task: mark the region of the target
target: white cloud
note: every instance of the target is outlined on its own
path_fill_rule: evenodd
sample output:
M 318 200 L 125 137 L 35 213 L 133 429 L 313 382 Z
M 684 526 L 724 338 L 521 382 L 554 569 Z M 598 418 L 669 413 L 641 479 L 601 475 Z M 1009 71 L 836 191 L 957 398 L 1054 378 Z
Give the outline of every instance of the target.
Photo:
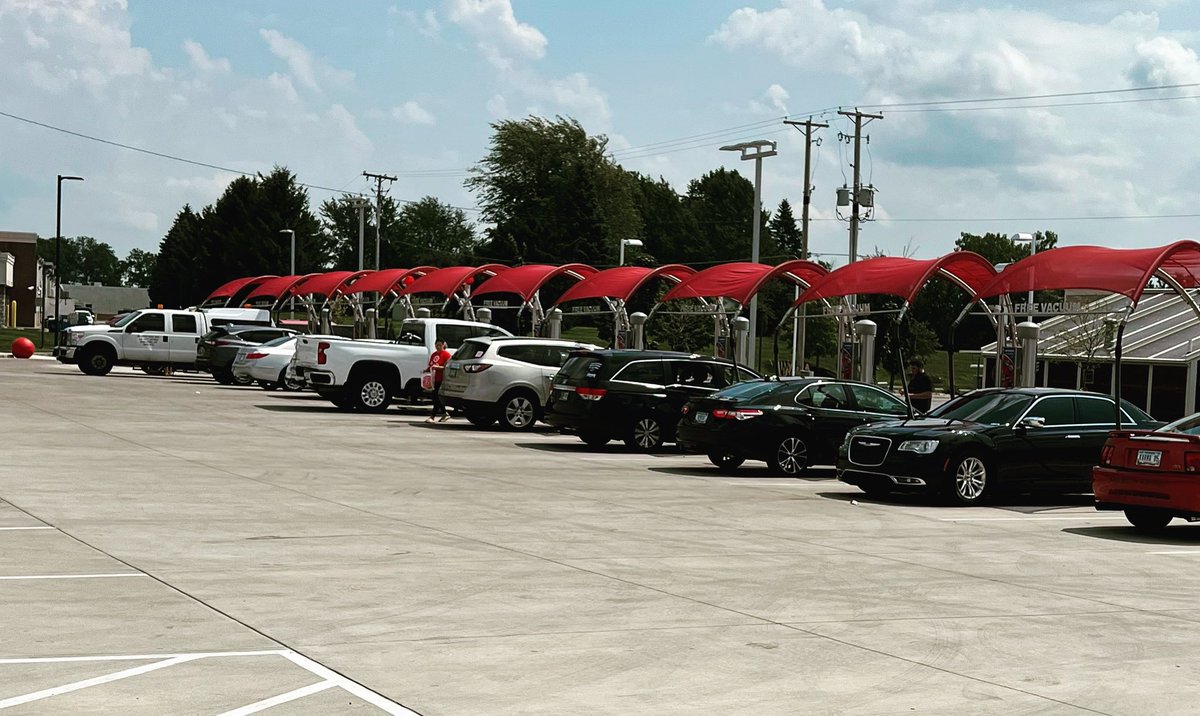
M 431 39 L 439 39 L 441 32 L 441 24 L 435 11 L 427 8 L 422 14 L 412 10 L 400 10 L 394 6 L 389 9 L 389 14 L 401 16 L 415 28 L 419 34 Z
M 311 90 L 319 92 L 323 89 L 323 83 L 331 85 L 344 85 L 354 82 L 354 72 L 337 69 L 316 59 L 303 44 L 272 29 L 260 29 L 260 35 L 266 42 L 271 53 L 286 63 L 292 76 L 304 86 Z
M 391 112 L 391 116 L 396 119 L 405 124 L 428 125 L 435 125 L 437 121 L 435 116 L 415 101 L 409 100 L 398 106 L 392 108 Z
M 506 99 L 502 94 L 497 94 L 490 97 L 486 104 L 486 110 L 492 118 L 504 119 L 512 116 Z
M 185 40 L 183 44 L 184 52 L 188 57 L 192 67 L 199 72 L 208 73 L 212 72 L 227 73 L 231 71 L 231 64 L 227 58 L 211 58 L 201 44 L 192 40 Z
M 1170 85 L 1200 82 L 1200 62 L 1195 51 L 1183 46 L 1177 39 L 1159 36 L 1139 43 L 1134 48 L 1136 58 L 1128 74 L 1132 82 L 1141 85 Z
M 510 0 L 450 0 L 448 14 L 451 21 L 463 28 L 475 37 L 479 48 L 490 62 L 499 69 L 512 69 L 515 60 L 537 60 L 544 56 L 548 40 L 537 28 L 516 19 Z
M 787 106 L 787 101 L 789 98 L 789 93 L 781 86 L 777 84 L 772 84 L 766 89 L 765 96 L 772 107 L 786 115 L 788 113 Z

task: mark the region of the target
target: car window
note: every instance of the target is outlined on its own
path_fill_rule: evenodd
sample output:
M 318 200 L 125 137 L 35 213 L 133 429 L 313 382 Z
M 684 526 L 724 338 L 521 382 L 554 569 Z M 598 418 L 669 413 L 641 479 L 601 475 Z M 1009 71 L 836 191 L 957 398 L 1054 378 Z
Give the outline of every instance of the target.
M 759 379 L 762 377 L 747 369 L 740 366 L 737 369 L 738 382 Z
M 539 351 L 540 346 L 528 345 L 505 345 L 499 348 L 497 352 L 499 356 L 512 360 L 528 363 L 535 364 L 539 363 L 537 354 Z
M 406 321 L 402 324 L 399 336 L 396 342 L 407 345 L 425 346 L 425 342 L 426 324 L 420 321 Z
M 161 313 L 147 313 L 139 315 L 137 319 L 130 323 L 127 331 L 132 333 L 143 332 L 165 332 L 165 316 Z
M 663 381 L 663 370 L 662 361 L 652 360 L 630 362 L 613 376 L 613 380 L 661 385 Z
M 1099 397 L 1076 397 L 1076 421 L 1080 424 L 1112 424 L 1115 418 L 1113 401 Z
M 176 333 L 187 333 L 194 334 L 198 332 L 197 318 L 193 315 L 175 314 L 172 317 L 172 331 Z
M 481 341 L 468 340 L 463 342 L 451 358 L 457 360 L 461 360 L 481 358 L 486 353 L 489 344 Z
M 1035 403 L 1025 417 L 1033 417 L 1042 418 L 1046 426 L 1071 425 L 1076 423 L 1073 399 L 1069 396 L 1060 396 L 1041 399 Z
M 285 335 L 266 342 L 261 345 L 264 347 L 276 347 L 285 345 L 296 340 L 296 335 Z
M 1186 416 L 1157 429 L 1160 432 L 1171 432 L 1195 435 L 1200 435 L 1200 412 L 1192 415 Z
M 774 382 L 759 380 L 741 382 L 735 385 L 724 389 L 716 393 L 714 397 L 726 397 L 741 400 L 751 400 L 768 393 L 778 388 L 779 384 Z
M 848 395 L 842 385 L 831 383 L 823 383 L 821 384 L 813 384 L 797 395 L 796 402 L 801 405 L 826 409 L 850 409 Z
M 732 383 L 732 366 L 711 362 L 691 360 L 675 360 L 667 362 L 671 384 L 699 387 L 717 390 L 727 387 Z
M 931 417 L 950 420 L 959 420 L 1000 425 L 1012 423 L 1032 402 L 1033 398 L 1029 395 L 998 392 L 986 392 L 961 396 L 939 406 L 928 414 Z
M 900 399 L 882 390 L 864 385 L 852 385 L 847 386 L 860 410 L 891 415 L 908 415 L 908 408 Z
M 1122 399 L 1121 404 L 1125 420 L 1131 423 L 1151 423 L 1156 420 L 1144 411 L 1127 400 Z
M 573 349 L 566 346 L 545 346 L 545 362 L 541 364 L 550 367 L 560 367 L 564 365 L 570 354 Z

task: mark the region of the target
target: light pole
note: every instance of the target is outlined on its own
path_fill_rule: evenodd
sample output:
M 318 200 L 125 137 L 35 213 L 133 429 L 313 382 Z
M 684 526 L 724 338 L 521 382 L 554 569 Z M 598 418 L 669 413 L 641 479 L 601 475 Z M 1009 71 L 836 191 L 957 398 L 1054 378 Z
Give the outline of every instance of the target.
M 1015 233 L 1011 235 L 1010 240 L 1016 243 L 1028 242 L 1031 248 L 1030 253 L 1031 257 L 1037 254 L 1037 241 L 1034 234 L 1026 233 Z M 1033 322 L 1034 318 L 1034 290 L 1028 291 L 1027 303 L 1028 321 Z
M 61 223 L 62 181 L 83 181 L 83 177 L 73 176 L 57 175 L 57 185 L 55 254 L 55 284 L 56 290 L 54 295 L 55 311 L 55 335 L 54 346 L 58 347 L 60 336 L 60 305 L 61 287 L 60 272 L 57 267 L 61 267 Z
M 50 262 L 42 261 L 41 280 L 41 321 L 39 347 L 44 348 L 45 330 L 45 325 L 47 321 L 46 308 L 47 286 L 47 272 L 54 268 L 54 264 Z
M 723 151 L 735 151 L 740 152 L 742 160 L 755 160 L 754 200 L 753 213 L 751 259 L 753 263 L 759 263 L 760 245 L 761 202 L 761 166 L 762 159 L 776 155 L 776 142 L 767 140 L 756 140 L 719 147 Z M 758 352 L 756 347 L 757 335 L 757 295 L 751 297 L 747 342 L 753 351 L 751 365 L 758 368 Z
M 282 229 L 278 233 L 290 235 L 291 253 L 289 276 L 295 276 L 296 269 L 295 260 L 296 253 L 295 250 L 295 234 L 294 230 L 288 229 Z M 289 311 L 294 313 L 294 297 L 289 298 Z
M 619 257 L 618 266 L 624 265 L 625 255 L 625 246 L 640 247 L 644 245 L 643 241 L 636 239 L 622 239 L 619 243 Z

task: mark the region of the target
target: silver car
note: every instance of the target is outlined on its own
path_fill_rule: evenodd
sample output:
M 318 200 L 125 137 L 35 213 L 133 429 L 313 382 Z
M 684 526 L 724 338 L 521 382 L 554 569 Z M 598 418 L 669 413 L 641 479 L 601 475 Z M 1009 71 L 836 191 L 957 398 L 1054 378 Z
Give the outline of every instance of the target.
M 588 344 L 558 339 L 519 337 L 481 337 L 467 340 L 461 345 L 447 365 L 441 391 L 442 400 L 449 406 L 462 411 L 473 424 L 484 428 L 498 420 L 503 428 L 517 431 L 530 430 L 541 417 L 550 391 L 550 382 L 572 351 L 596 348 Z
M 232 365 L 232 371 L 235 378 L 255 380 L 263 389 L 272 390 L 282 388 L 286 390 L 300 390 L 303 386 L 291 372 L 290 365 L 296 349 L 296 335 L 291 335 L 275 339 L 259 345 L 242 347 L 238 352 Z

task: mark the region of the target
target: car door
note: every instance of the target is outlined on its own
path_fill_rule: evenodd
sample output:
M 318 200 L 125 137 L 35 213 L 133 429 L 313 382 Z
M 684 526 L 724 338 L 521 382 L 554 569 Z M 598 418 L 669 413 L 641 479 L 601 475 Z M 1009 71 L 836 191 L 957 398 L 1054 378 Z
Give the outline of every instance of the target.
M 667 403 L 666 378 L 663 359 L 634 360 L 620 369 L 609 381 L 609 396 L 616 399 L 602 403 L 610 417 L 631 422 L 641 413 L 654 413 L 662 420 L 668 411 Z
M 856 407 L 861 414 L 861 422 L 876 422 L 882 420 L 904 419 L 909 417 L 909 410 L 903 401 L 890 393 L 872 386 L 851 383 L 846 385 Z
M 1101 452 L 1110 432 L 1114 427 L 1114 406 L 1112 398 L 1097 396 L 1075 396 L 1076 418 L 1076 433 L 1080 437 L 1074 440 L 1073 450 L 1066 471 L 1071 479 L 1082 486 L 1090 486 L 1093 467 L 1099 463 Z M 1128 420 L 1127 416 L 1123 416 L 1123 421 Z
M 171 363 L 186 364 L 195 363 L 197 347 L 200 338 L 198 321 L 196 314 L 180 313 L 172 313 L 170 317 L 170 329 L 166 338 L 169 359 Z
M 795 403 L 808 409 L 812 416 L 811 432 L 824 445 L 839 446 L 849 430 L 863 423 L 863 416 L 855 410 L 849 394 L 844 384 L 833 382 L 810 383 L 796 395 Z
M 1007 464 L 1006 481 L 1013 484 L 1024 484 L 1027 488 L 1044 487 L 1056 487 L 1071 478 L 1072 455 L 1077 454 L 1081 438 L 1076 422 L 1074 399 L 1071 395 L 1041 397 L 1027 410 L 1021 419 L 1038 418 L 1043 422 L 1041 427 L 1013 427 L 1011 445 L 1001 446 L 997 459 Z
M 165 314 L 161 312 L 146 312 L 137 317 L 125 327 L 122 339 L 123 354 L 127 361 L 140 362 L 167 362 L 169 358 L 169 350 L 166 340 L 167 335 Z

